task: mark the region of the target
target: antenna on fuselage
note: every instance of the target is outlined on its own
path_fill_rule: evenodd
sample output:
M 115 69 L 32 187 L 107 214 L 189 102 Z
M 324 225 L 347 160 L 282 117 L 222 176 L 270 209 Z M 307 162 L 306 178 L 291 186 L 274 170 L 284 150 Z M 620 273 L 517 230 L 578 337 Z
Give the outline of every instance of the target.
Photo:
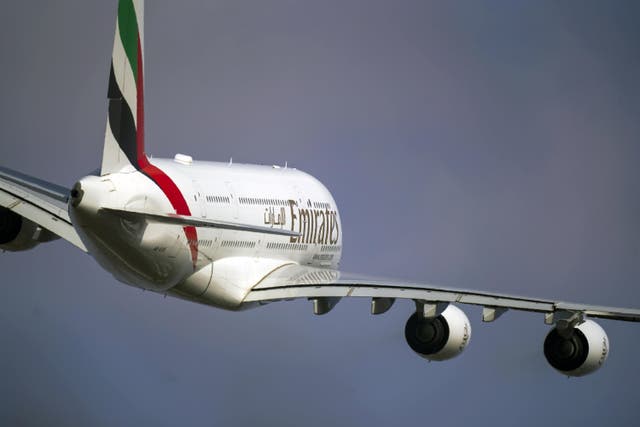
M 231 157 L 229 162 L 229 166 L 231 166 L 233 163 L 233 158 Z

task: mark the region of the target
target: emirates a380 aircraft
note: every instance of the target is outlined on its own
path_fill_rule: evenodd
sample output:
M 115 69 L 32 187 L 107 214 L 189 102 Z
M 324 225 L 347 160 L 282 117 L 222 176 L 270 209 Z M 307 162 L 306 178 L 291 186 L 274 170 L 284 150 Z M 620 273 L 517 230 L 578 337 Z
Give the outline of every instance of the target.
M 0 248 L 9 251 L 24 251 L 44 242 L 62 238 L 93 257 L 121 283 L 229 310 L 241 310 L 274 301 L 307 298 L 312 301 L 315 315 L 329 312 L 342 297 L 370 297 L 372 315 L 388 311 L 397 297 L 414 300 L 416 309 L 405 325 L 405 336 L 411 349 L 428 360 L 445 360 L 460 354 L 470 342 L 471 326 L 466 314 L 452 303 L 481 305 L 483 322 L 492 322 L 509 309 L 538 312 L 552 328 L 544 341 L 544 353 L 550 365 L 567 376 L 581 376 L 597 370 L 607 358 L 610 345 L 605 331 L 589 317 L 640 322 L 640 310 L 602 307 L 447 288 L 348 275 L 338 271 L 341 256 L 343 226 L 332 194 L 315 178 L 294 168 L 193 161 L 189 156 L 177 154 L 174 159 L 149 159 L 145 153 L 144 138 L 143 0 L 119 0 L 108 90 L 108 113 L 101 168 L 93 175 L 82 177 L 70 190 L 8 169 L 0 168 Z

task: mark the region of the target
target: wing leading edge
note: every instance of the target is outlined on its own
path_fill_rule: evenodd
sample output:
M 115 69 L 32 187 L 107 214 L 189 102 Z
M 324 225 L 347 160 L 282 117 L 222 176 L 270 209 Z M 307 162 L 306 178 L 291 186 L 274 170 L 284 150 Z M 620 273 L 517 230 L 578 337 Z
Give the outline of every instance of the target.
M 77 234 L 72 224 L 67 211 L 68 189 L 0 166 L 0 206 L 10 210 L 64 239 L 85 252 L 88 251 Z
M 284 229 L 273 228 L 221 221 L 184 215 L 174 214 L 162 214 L 132 211 L 108 208 L 101 208 L 100 210 L 123 218 L 148 220 L 170 225 L 187 226 L 215 228 L 229 230 L 243 231 L 284 236 L 288 237 L 295 236 L 299 236 L 299 233 Z
M 591 317 L 625 321 L 640 322 L 640 310 L 636 309 L 605 307 L 549 300 L 449 288 L 426 284 L 421 284 L 394 280 L 371 278 L 345 273 L 335 270 L 321 269 L 296 265 L 287 265 L 275 271 L 266 277 L 247 294 L 244 303 L 260 303 L 301 298 L 334 300 L 344 297 L 363 297 L 372 298 L 372 312 L 376 313 L 375 304 L 386 300 L 389 307 L 395 298 L 409 299 L 424 305 L 440 303 L 455 303 L 484 306 L 483 317 L 485 321 L 493 320 L 507 309 L 544 313 L 546 323 L 553 323 L 553 314 L 564 313 L 578 313 Z

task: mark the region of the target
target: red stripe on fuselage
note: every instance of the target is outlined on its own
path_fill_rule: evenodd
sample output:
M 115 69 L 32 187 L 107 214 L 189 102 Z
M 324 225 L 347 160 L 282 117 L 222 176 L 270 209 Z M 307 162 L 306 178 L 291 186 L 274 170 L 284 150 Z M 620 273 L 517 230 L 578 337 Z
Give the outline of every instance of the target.
M 138 75 L 136 76 L 137 102 L 136 110 L 137 118 L 136 140 L 138 165 L 142 168 L 145 163 L 149 164 L 144 151 L 144 92 L 143 69 L 143 63 L 141 43 L 139 35 L 138 34 L 137 47 L 137 58 L 138 64 L 137 71 Z
M 170 177 L 157 167 L 149 163 L 144 150 L 144 100 L 143 63 L 141 41 L 138 35 L 138 50 L 137 59 L 138 63 L 137 88 L 137 128 L 136 137 L 138 168 L 142 172 L 158 185 L 170 202 L 177 214 L 190 216 L 191 212 L 184 197 L 177 186 Z M 198 253 L 198 241 L 196 228 L 192 226 L 187 226 L 183 228 L 190 249 L 193 266 L 195 270 Z
M 136 80 L 137 98 L 136 112 L 137 118 L 136 140 L 137 152 L 137 162 L 140 169 L 144 169 L 144 167 L 150 165 L 144 151 L 144 92 L 143 69 L 143 63 L 141 43 L 139 35 L 138 34 L 137 45 L 137 59 L 138 63 Z

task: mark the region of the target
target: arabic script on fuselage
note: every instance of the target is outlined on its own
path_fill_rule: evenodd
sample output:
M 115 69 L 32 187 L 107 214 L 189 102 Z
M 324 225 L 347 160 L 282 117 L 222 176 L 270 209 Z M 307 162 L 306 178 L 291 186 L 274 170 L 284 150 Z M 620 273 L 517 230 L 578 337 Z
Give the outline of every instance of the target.
M 276 208 L 272 207 L 267 207 L 264 212 L 263 217 L 263 223 L 267 225 L 285 227 L 289 221 L 291 231 L 298 232 L 300 235 L 290 237 L 290 243 L 297 243 L 333 245 L 338 244 L 340 236 L 340 227 L 336 210 L 299 207 L 297 202 L 293 200 L 288 200 L 290 220 L 288 221 L 285 207 Z

